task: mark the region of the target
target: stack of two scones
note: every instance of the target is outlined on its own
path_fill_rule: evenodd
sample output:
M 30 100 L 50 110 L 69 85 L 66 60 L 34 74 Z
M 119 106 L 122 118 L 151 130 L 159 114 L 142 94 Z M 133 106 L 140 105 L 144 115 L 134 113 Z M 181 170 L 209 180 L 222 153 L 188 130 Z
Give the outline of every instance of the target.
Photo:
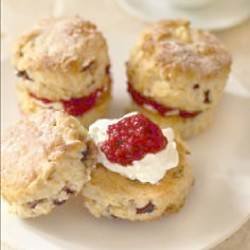
M 97 119 L 105 116 L 111 96 L 110 62 L 106 42 L 104 38 L 95 25 L 78 17 L 72 18 L 52 18 L 43 21 L 30 32 L 22 36 L 15 47 L 14 64 L 19 78 L 17 89 L 20 107 L 24 115 L 22 119 L 4 134 L 2 141 L 1 193 L 9 205 L 11 211 L 24 218 L 34 217 L 51 212 L 55 207 L 64 204 L 71 196 L 80 195 L 86 208 L 96 217 L 102 216 L 132 220 L 151 220 L 179 210 L 183 206 L 194 181 L 191 168 L 186 159 L 188 151 L 180 138 L 192 136 L 205 128 L 210 119 L 221 94 L 230 69 L 231 60 L 229 55 L 217 39 L 208 33 L 190 28 L 189 23 L 184 21 L 163 21 L 152 25 L 143 32 L 127 63 L 128 83 L 128 91 L 132 98 L 133 110 L 137 110 L 118 119 Z M 89 126 L 88 132 L 83 126 Z
M 25 114 L 30 114 L 42 109 L 62 110 L 66 113 L 75 117 L 80 120 L 83 125 L 87 126 L 100 117 L 105 116 L 108 104 L 111 98 L 111 89 L 110 62 L 107 45 L 104 37 L 97 29 L 95 25 L 78 17 L 71 18 L 45 19 L 30 31 L 20 37 L 15 46 L 13 62 L 18 77 L 17 92 L 21 111 Z

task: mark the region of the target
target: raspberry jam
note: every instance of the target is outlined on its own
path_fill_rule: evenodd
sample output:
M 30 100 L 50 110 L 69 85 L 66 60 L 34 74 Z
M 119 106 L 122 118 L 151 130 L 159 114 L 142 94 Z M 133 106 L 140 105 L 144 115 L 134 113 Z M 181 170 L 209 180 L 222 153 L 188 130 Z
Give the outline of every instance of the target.
M 109 125 L 107 131 L 108 139 L 102 143 L 101 148 L 107 158 L 110 162 L 117 163 L 123 166 L 131 165 L 134 161 L 142 159 L 146 154 L 151 153 L 156 153 L 164 149 L 167 144 L 167 140 L 164 136 L 161 130 L 157 125 L 141 114 L 136 114 L 124 118 L 115 124 Z
M 69 100 L 63 100 L 59 101 L 62 103 L 65 112 L 73 116 L 80 116 L 82 115 L 93 107 L 96 103 L 98 99 L 101 95 L 103 91 L 102 89 L 99 89 L 97 90 L 89 95 L 89 96 L 78 98 L 73 98 Z M 54 102 L 45 98 L 39 98 L 34 95 L 35 94 L 30 94 L 32 97 L 41 101 L 46 104 L 52 103 Z
M 69 114 L 75 116 L 79 116 L 83 114 L 87 111 L 89 110 L 95 105 L 98 98 L 101 94 L 102 90 L 98 90 L 86 97 L 78 98 L 74 98 L 67 101 L 62 101 L 64 107 L 64 111 Z
M 163 116 L 168 116 L 168 113 L 175 111 L 177 111 L 179 116 L 183 118 L 191 118 L 196 116 L 200 113 L 199 111 L 193 112 L 181 110 L 174 108 L 164 106 L 160 104 L 148 97 L 146 97 L 142 95 L 137 91 L 134 89 L 130 83 L 128 83 L 128 91 L 135 102 L 140 106 L 147 105 L 151 107 L 157 111 L 157 112 Z

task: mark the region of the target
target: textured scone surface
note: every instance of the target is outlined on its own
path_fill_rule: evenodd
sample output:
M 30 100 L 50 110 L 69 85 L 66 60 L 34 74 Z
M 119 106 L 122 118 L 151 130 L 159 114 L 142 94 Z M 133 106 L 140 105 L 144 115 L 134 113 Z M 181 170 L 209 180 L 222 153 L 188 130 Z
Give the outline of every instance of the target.
M 188 21 L 177 20 L 175 21 L 161 21 L 153 24 L 147 28 L 141 34 L 135 46 L 132 50 L 127 66 L 128 81 L 135 89 L 145 96 L 152 98 L 162 105 L 191 111 L 204 110 L 217 103 L 223 89 L 230 70 L 231 62 L 231 56 L 217 38 L 210 33 L 203 31 L 191 28 Z
M 96 169 L 92 172 L 92 176 L 91 181 L 86 184 L 83 190 L 84 201 L 85 205 L 94 216 L 99 217 L 101 216 L 114 217 L 131 220 L 150 220 L 158 218 L 164 214 L 166 214 L 178 211 L 183 205 L 193 183 L 193 177 L 191 169 L 187 163 L 185 158 L 186 150 L 181 144 L 178 144 L 178 150 L 180 154 L 180 161 L 177 167 L 168 171 L 162 180 L 157 184 L 152 185 L 152 184 L 141 183 L 137 181 L 133 181 L 116 173 L 109 171 L 103 166 L 99 164 Z
M 54 207 L 63 203 L 72 195 L 77 194 L 85 183 L 89 180 L 91 168 L 94 162 L 91 143 L 87 141 L 87 133 L 85 130 L 75 118 L 68 116 L 61 112 L 55 112 L 47 110 L 35 114 L 21 120 L 7 131 L 3 137 L 2 141 L 1 156 L 2 165 L 1 172 L 1 193 L 10 205 L 10 209 L 22 217 L 33 217 L 50 212 Z
M 25 87 L 33 94 L 38 97 L 55 101 L 86 96 L 95 90 L 103 87 L 111 81 L 107 76 L 110 64 L 107 45 L 104 37 L 94 24 L 79 17 L 71 17 L 49 18 L 43 20 L 31 30 L 23 35 L 19 38 L 14 49 L 14 55 L 13 62 L 18 74 L 24 81 Z

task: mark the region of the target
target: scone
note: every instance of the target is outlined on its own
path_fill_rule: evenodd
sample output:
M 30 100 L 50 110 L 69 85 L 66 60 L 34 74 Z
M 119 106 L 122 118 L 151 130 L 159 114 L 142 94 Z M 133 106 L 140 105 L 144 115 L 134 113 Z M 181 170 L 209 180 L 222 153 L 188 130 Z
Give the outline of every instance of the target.
M 78 118 L 83 125 L 87 126 L 98 118 L 104 116 L 107 111 L 109 102 L 111 98 L 111 87 L 110 62 L 107 45 L 104 37 L 94 24 L 77 16 L 76 17 L 52 18 L 46 19 L 42 21 L 30 31 L 20 37 L 17 41 L 14 51 L 13 63 L 19 79 L 17 86 L 17 90 L 20 106 L 23 113 L 29 114 L 41 109 L 46 109 L 63 110 L 67 113 Z
M 186 155 L 187 151 L 181 141 L 175 138 L 173 130 L 170 128 L 161 129 L 142 114 L 131 113 L 120 119 L 116 120 L 99 120 L 90 126 L 89 135 L 97 146 L 97 166 L 92 172 L 91 179 L 84 187 L 82 193 L 84 197 L 84 204 L 93 215 L 97 217 L 103 216 L 138 221 L 152 220 L 160 217 L 165 214 L 176 212 L 182 207 L 194 181 L 191 169 L 186 160 Z
M 132 110 L 138 110 L 151 119 L 162 127 L 172 127 L 185 138 L 191 137 L 197 134 L 206 128 L 212 120 L 214 110 L 221 96 L 230 71 L 231 61 L 231 56 L 221 43 L 214 35 L 204 31 L 191 28 L 188 21 L 177 20 L 173 21 L 161 21 L 153 24 L 147 28 L 140 36 L 135 46 L 132 50 L 127 65 L 128 91 L 132 99 Z
M 92 168 L 95 164 L 95 147 L 87 138 L 87 132 L 83 127 L 78 120 L 59 111 L 44 110 L 23 119 L 18 122 L 5 133 L 2 139 L 1 152 L 1 193 L 9 205 L 11 211 L 21 217 L 25 218 L 48 214 L 53 208 L 62 204 L 70 198 L 70 196 L 78 194 L 84 185 L 90 178 L 90 173 Z

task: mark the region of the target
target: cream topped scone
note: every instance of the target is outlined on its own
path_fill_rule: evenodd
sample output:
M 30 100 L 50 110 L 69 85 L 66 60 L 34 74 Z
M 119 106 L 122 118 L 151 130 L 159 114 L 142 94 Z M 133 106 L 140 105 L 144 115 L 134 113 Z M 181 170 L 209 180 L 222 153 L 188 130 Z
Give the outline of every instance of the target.
M 215 36 L 210 33 L 192 28 L 188 21 L 177 20 L 173 21 L 163 21 L 157 22 L 151 25 L 142 32 L 136 44 L 132 50 L 127 65 L 128 91 L 131 97 L 133 105 L 132 109 L 138 110 L 158 124 L 162 127 L 172 127 L 185 138 L 195 135 L 206 128 L 211 122 L 214 110 L 221 96 L 230 71 L 231 61 L 231 57 L 229 53 Z
M 87 132 L 83 127 L 78 120 L 59 111 L 44 110 L 32 115 L 21 120 L 4 133 L 1 144 L 1 194 L 8 204 L 11 211 L 21 217 L 26 218 L 47 214 L 54 208 L 66 202 L 70 197 L 78 194 L 84 185 L 90 178 L 90 173 L 95 164 L 95 146 L 87 137 Z
M 84 197 L 84 204 L 95 217 L 105 216 L 131 220 L 149 220 L 157 218 L 162 215 L 178 211 L 183 205 L 193 183 L 193 177 L 191 169 L 186 160 L 186 155 L 187 151 L 181 141 L 176 140 L 173 130 L 170 128 L 160 129 L 157 125 L 141 114 L 131 113 L 119 119 L 110 120 L 106 119 L 99 120 L 90 126 L 89 135 L 97 147 L 97 165 L 91 174 L 91 179 L 84 187 L 82 193 Z
M 94 24 L 79 17 L 70 17 L 50 18 L 42 20 L 39 24 L 18 39 L 14 51 L 14 55 L 13 62 L 19 79 L 17 89 L 21 110 L 27 114 L 43 109 L 63 110 L 67 113 L 76 117 L 80 120 L 83 125 L 88 125 L 98 118 L 104 116 L 107 110 L 111 95 L 110 62 L 106 40 Z

